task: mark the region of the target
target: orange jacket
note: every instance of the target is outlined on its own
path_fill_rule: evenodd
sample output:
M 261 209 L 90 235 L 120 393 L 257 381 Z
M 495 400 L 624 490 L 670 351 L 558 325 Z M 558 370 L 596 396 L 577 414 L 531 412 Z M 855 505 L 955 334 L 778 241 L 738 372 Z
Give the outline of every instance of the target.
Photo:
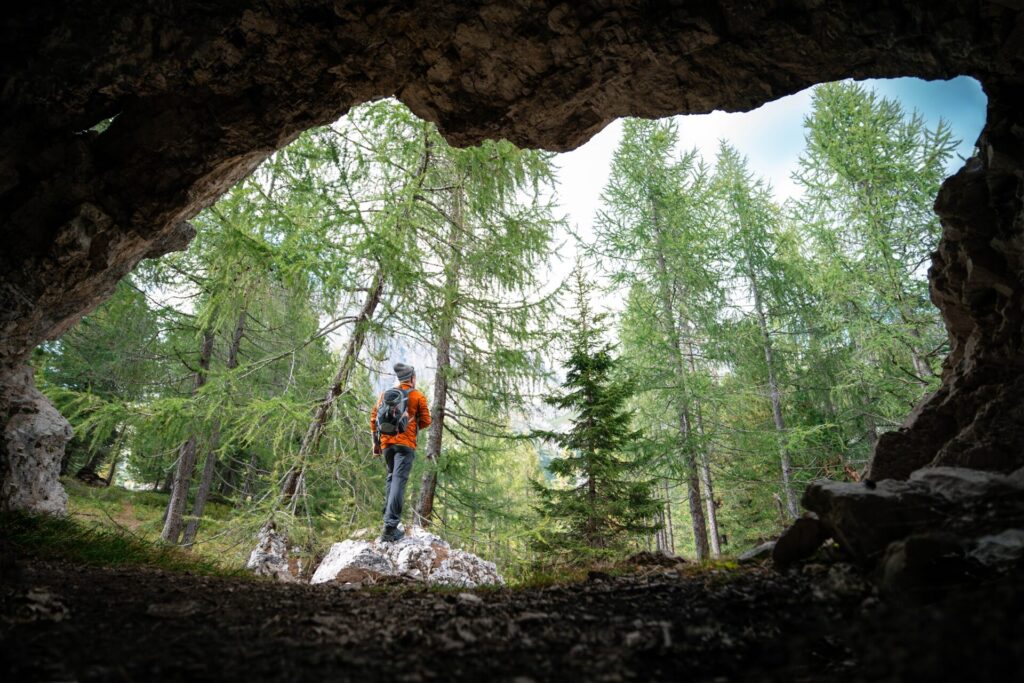
M 409 423 L 404 433 L 394 435 L 380 434 L 381 450 L 394 445 L 401 445 L 415 449 L 417 445 L 417 434 L 419 430 L 428 427 L 431 423 L 431 419 L 426 398 L 420 390 L 412 389 L 408 395 L 408 405 Z M 372 435 L 376 440 L 377 432 L 377 414 L 383 394 L 381 394 L 371 411 L 370 422 Z M 404 390 L 412 387 L 411 383 L 401 383 L 400 388 Z

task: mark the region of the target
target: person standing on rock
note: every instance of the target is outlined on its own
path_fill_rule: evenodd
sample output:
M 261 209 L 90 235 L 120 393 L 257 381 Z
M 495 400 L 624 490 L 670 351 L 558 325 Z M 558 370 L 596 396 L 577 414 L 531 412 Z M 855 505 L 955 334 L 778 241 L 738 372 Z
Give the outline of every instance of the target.
M 401 363 L 396 363 L 393 368 L 399 382 L 397 386 L 383 392 L 371 411 L 370 418 L 374 455 L 383 456 L 387 471 L 385 488 L 384 527 L 380 540 L 390 543 L 399 540 L 405 535 L 398 527 L 401 519 L 405 489 L 415 460 L 418 431 L 432 424 L 425 396 L 415 388 L 416 378 L 414 367 Z

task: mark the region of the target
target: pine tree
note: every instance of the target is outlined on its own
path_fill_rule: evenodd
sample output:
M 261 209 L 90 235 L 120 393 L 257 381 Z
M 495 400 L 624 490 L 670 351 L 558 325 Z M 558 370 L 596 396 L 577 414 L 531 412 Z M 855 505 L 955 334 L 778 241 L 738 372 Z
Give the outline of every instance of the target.
M 652 495 L 653 482 L 645 477 L 644 464 L 634 453 L 640 434 L 631 428 L 632 414 L 625 407 L 634 392 L 631 384 L 616 377 L 617 363 L 612 346 L 604 341 L 603 315 L 592 313 L 588 299 L 588 287 L 579 267 L 575 275 L 576 313 L 570 335 L 570 350 L 562 394 L 545 400 L 550 406 L 574 412 L 569 432 L 540 431 L 534 435 L 559 445 L 563 456 L 548 463 L 550 472 L 568 482 L 566 488 L 535 483 L 540 500 L 538 510 L 555 524 L 541 535 L 540 549 L 579 560 L 612 555 L 621 550 L 632 535 L 647 534 L 656 529 L 648 521 L 658 514 L 662 506 Z

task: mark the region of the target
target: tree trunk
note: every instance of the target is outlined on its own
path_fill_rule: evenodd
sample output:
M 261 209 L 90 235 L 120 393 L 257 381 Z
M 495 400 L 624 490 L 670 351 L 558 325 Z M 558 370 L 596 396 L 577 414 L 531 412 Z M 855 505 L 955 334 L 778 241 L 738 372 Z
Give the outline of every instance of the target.
M 255 479 L 258 462 L 258 457 L 256 451 L 253 451 L 250 456 L 250 460 L 247 464 L 239 499 L 239 503 L 247 502 L 248 498 L 253 494 L 253 488 L 255 484 Z
M 449 230 L 450 257 L 445 266 L 446 272 L 443 303 L 437 333 L 436 373 L 435 377 L 433 403 L 431 409 L 432 424 L 430 429 L 426 453 L 428 466 L 423 476 L 415 512 L 415 523 L 425 528 L 430 526 L 437 481 L 436 464 L 441 452 L 445 419 L 445 414 L 451 368 L 450 350 L 458 302 L 458 289 L 461 266 L 461 253 L 460 246 L 464 230 L 462 187 L 457 187 L 454 191 L 451 220 Z
M 669 543 L 668 524 L 668 502 L 667 497 L 662 499 L 662 504 L 656 516 L 655 522 L 659 527 L 655 535 L 655 547 L 657 552 L 667 555 L 672 554 Z M 665 489 L 662 483 L 657 486 L 663 491 L 659 492 L 664 495 Z
M 591 474 L 587 479 L 589 516 L 588 515 L 586 536 L 588 541 L 588 545 L 592 548 L 601 547 L 602 543 L 597 531 L 598 525 L 596 510 L 597 486 L 595 477 Z M 594 469 L 592 464 L 588 466 L 588 471 L 592 473 Z
M 705 494 L 704 498 L 711 553 L 714 558 L 719 558 L 721 554 L 721 545 L 717 517 L 717 510 L 714 497 L 714 488 L 710 465 L 711 455 L 710 448 L 707 443 L 702 414 L 702 407 L 700 401 L 695 401 L 697 431 L 703 446 L 701 453 L 701 476 Z M 691 371 L 696 373 L 695 362 L 695 354 L 692 345 L 688 345 L 689 352 L 688 354 Z
M 105 480 L 99 476 L 99 471 L 104 462 L 115 450 L 123 437 L 123 429 L 119 428 L 114 430 L 110 438 L 110 443 L 104 448 L 99 449 L 93 452 L 86 463 L 75 472 L 75 478 L 88 484 L 93 485 L 105 484 Z
M 788 450 L 785 444 L 785 427 L 781 406 L 781 396 L 775 371 L 773 350 L 758 283 L 748 256 L 748 276 L 751 285 L 765 357 L 772 409 L 781 466 L 782 483 L 786 509 L 790 517 L 794 519 L 800 515 L 792 482 L 792 470 Z
M 234 456 L 230 456 L 222 461 L 221 474 L 219 478 L 220 482 L 218 488 L 219 494 L 225 497 L 231 496 L 237 490 L 239 473 L 237 465 L 239 460 Z
M 195 464 L 197 439 L 195 435 L 191 435 L 179 448 L 177 468 L 175 477 L 166 511 L 161 538 L 170 543 L 178 543 L 182 528 L 182 517 L 186 504 L 192 470 Z
M 471 542 L 470 551 L 476 553 L 476 547 L 477 522 L 476 499 L 477 457 L 477 453 L 473 453 L 470 457 L 471 458 L 470 499 L 470 514 Z
M 191 547 L 194 542 L 209 494 L 216 468 L 217 455 L 220 445 L 220 420 L 215 420 L 212 429 L 205 462 L 199 486 L 194 499 L 192 517 L 187 524 L 182 543 L 186 547 Z M 240 343 L 243 336 L 247 312 L 243 306 L 235 326 L 228 352 L 226 367 L 229 373 L 237 367 L 237 360 Z
M 431 412 L 432 423 L 430 428 L 426 452 L 428 466 L 423 476 L 415 512 L 415 523 L 425 528 L 429 527 L 432 513 L 437 481 L 436 463 L 441 451 L 448 386 L 447 376 L 451 369 L 450 348 L 451 325 L 446 323 L 444 328 L 448 331 L 439 337 L 436 357 L 437 363 Z
M 930 365 L 920 354 L 917 347 L 912 345 L 910 350 L 913 365 L 916 373 L 921 380 L 921 387 L 926 388 L 928 384 L 928 379 L 934 378 L 935 374 Z M 910 323 L 906 316 L 903 317 L 909 326 L 909 333 L 919 344 L 921 341 L 921 335 L 919 330 Z
M 347 389 L 350 377 L 364 343 L 367 331 L 382 297 L 385 282 L 383 270 L 378 269 L 358 315 L 354 323 L 353 330 L 340 365 L 322 402 L 318 404 L 300 446 L 297 462 L 288 471 L 282 484 L 279 506 L 294 505 L 295 495 L 300 490 L 306 462 L 317 450 L 337 397 Z
M 663 482 L 666 501 L 666 512 L 668 539 L 668 545 L 672 554 L 675 555 L 675 544 L 674 527 L 672 515 L 672 505 L 671 490 L 669 481 L 666 478 Z
M 180 446 L 178 460 L 161 536 L 165 542 L 177 543 L 182 531 L 182 518 L 185 508 L 195 462 L 197 438 L 194 433 Z M 210 329 L 204 332 L 200 351 L 199 368 L 194 376 L 193 397 L 199 390 L 205 383 L 210 364 L 214 342 L 214 334 Z
M 116 449 L 113 453 L 109 474 L 105 480 L 105 486 L 109 487 L 114 483 L 116 476 L 116 471 L 120 461 L 123 439 L 119 439 L 117 445 Z
M 867 394 L 865 393 L 862 398 L 862 404 L 865 429 L 865 438 L 867 439 L 869 447 L 869 454 L 873 454 L 879 437 L 877 424 L 871 403 Z
M 95 450 L 89 458 L 89 460 L 75 473 L 75 478 L 88 483 L 94 483 L 98 477 L 97 471 L 102 463 L 109 454 L 106 450 Z
M 687 474 L 688 506 L 691 517 L 695 544 L 695 550 L 698 561 L 706 561 L 709 557 L 709 546 L 706 522 L 702 505 L 699 478 L 695 455 L 692 451 L 692 448 L 686 447 L 685 460 L 686 458 Z M 685 413 L 681 413 L 681 429 L 689 435 L 689 424 Z
M 695 549 L 698 562 L 708 559 L 709 553 L 707 527 L 701 503 L 701 494 L 696 459 L 692 445 L 690 420 L 685 393 L 686 373 L 683 357 L 681 336 L 677 326 L 665 259 L 660 244 L 657 259 L 660 281 L 659 286 L 663 317 L 676 373 L 678 397 L 678 424 L 680 444 L 680 454 L 687 473 L 687 485 L 688 505 L 691 518 Z
M 714 558 L 719 558 L 721 554 L 721 548 L 720 533 L 717 518 L 717 511 L 714 496 L 714 491 L 709 459 L 709 455 L 706 451 L 702 454 L 701 473 L 706 495 L 705 502 L 711 553 Z

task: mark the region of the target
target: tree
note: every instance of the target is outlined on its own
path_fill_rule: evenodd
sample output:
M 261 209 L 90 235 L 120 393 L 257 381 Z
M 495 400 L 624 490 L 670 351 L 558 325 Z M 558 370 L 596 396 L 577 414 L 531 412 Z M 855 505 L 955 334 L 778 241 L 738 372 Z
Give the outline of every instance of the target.
M 710 556 L 706 516 L 714 517 L 714 505 L 706 505 L 701 493 L 701 466 L 707 459 L 706 442 L 694 417 L 701 413 L 701 396 L 695 389 L 706 384 L 700 376 L 706 369 L 693 362 L 706 328 L 721 306 L 720 275 L 715 271 L 716 247 L 710 219 L 709 173 L 694 151 L 673 160 L 678 136 L 674 122 L 631 120 L 624 122 L 623 137 L 613 158 L 612 169 L 595 225 L 597 236 L 593 251 L 612 266 L 613 282 L 645 287 L 653 293 L 652 298 L 634 299 L 634 304 L 652 307 L 636 321 L 657 326 L 657 333 L 645 335 L 648 344 L 634 346 L 636 362 L 670 380 L 644 384 L 657 387 L 663 404 L 673 406 L 675 413 L 675 463 L 666 463 L 685 478 L 695 551 L 700 561 Z M 703 467 L 707 490 L 711 486 L 709 465 Z
M 562 449 L 562 455 L 548 464 L 550 471 L 568 483 L 564 488 L 536 484 L 541 513 L 555 522 L 555 527 L 541 536 L 543 549 L 582 557 L 607 556 L 621 550 L 629 536 L 649 533 L 655 528 L 649 521 L 660 511 L 661 505 L 651 494 L 653 483 L 644 473 L 644 462 L 637 457 L 636 447 L 640 434 L 631 428 L 632 415 L 625 406 L 634 393 L 631 384 L 616 376 L 617 362 L 612 353 L 614 347 L 604 341 L 603 315 L 592 313 L 588 299 L 588 287 L 581 270 L 577 268 L 575 279 L 576 310 L 570 322 L 569 349 L 562 394 L 546 399 L 554 407 L 572 412 L 571 427 L 568 432 L 538 431 L 535 435 L 555 443 Z
M 165 378 L 160 359 L 166 351 L 158 315 L 148 307 L 146 295 L 139 287 L 137 274 L 121 280 L 111 299 L 57 341 L 45 344 L 36 352 L 36 364 L 40 369 L 39 382 L 63 414 L 98 417 L 97 407 L 108 402 L 129 403 L 140 401 L 157 390 Z M 114 477 L 118 458 L 127 442 L 132 439 L 131 422 L 124 414 L 112 415 L 108 413 L 101 418 L 105 428 L 95 431 L 75 429 L 75 436 L 65 451 L 62 473 L 71 472 L 80 479 L 110 485 Z M 104 480 L 99 476 L 102 466 L 110 461 L 110 473 Z M 82 406 L 82 395 L 99 399 L 89 407 Z
M 845 82 L 819 86 L 814 92 L 812 113 L 805 121 L 806 147 L 793 178 L 804 188 L 804 195 L 793 207 L 794 221 L 801 230 L 813 263 L 815 298 L 820 311 L 816 345 L 833 356 L 834 408 L 843 418 L 849 442 L 858 445 L 860 463 L 866 460 L 880 431 L 895 426 L 922 395 L 938 386 L 936 367 L 946 352 L 947 339 L 938 314 L 929 299 L 925 267 L 938 239 L 940 227 L 932 205 L 955 143 L 943 120 L 931 131 L 917 112 L 908 116 L 897 102 L 880 97 L 860 84 Z
M 540 355 L 552 336 L 548 324 L 555 287 L 544 293 L 543 266 L 557 221 L 545 191 L 554 183 L 549 153 L 517 149 L 508 142 L 486 142 L 478 147 L 460 150 L 449 147 L 434 131 L 433 156 L 415 209 L 416 239 L 408 248 L 410 261 L 420 266 L 419 276 L 399 295 L 395 312 L 398 333 L 434 350 L 435 367 L 431 413 L 433 422 L 428 435 L 415 515 L 416 522 L 426 527 L 432 523 L 440 460 L 446 436 L 464 445 L 475 435 L 507 435 L 507 416 L 525 406 L 524 386 L 541 376 Z
M 725 250 L 732 276 L 745 283 L 745 291 L 741 292 L 744 306 L 752 309 L 764 361 L 765 383 L 770 400 L 780 462 L 782 490 L 786 511 L 790 518 L 796 518 L 799 514 L 790 458 L 786 442 L 787 431 L 783 413 L 778 353 L 774 343 L 770 320 L 782 307 L 787 285 L 783 263 L 777 256 L 774 242 L 779 223 L 779 213 L 771 198 L 770 187 L 747 170 L 746 161 L 731 146 L 722 142 L 717 159 L 714 184 L 719 196 L 720 223 L 726 230 Z

